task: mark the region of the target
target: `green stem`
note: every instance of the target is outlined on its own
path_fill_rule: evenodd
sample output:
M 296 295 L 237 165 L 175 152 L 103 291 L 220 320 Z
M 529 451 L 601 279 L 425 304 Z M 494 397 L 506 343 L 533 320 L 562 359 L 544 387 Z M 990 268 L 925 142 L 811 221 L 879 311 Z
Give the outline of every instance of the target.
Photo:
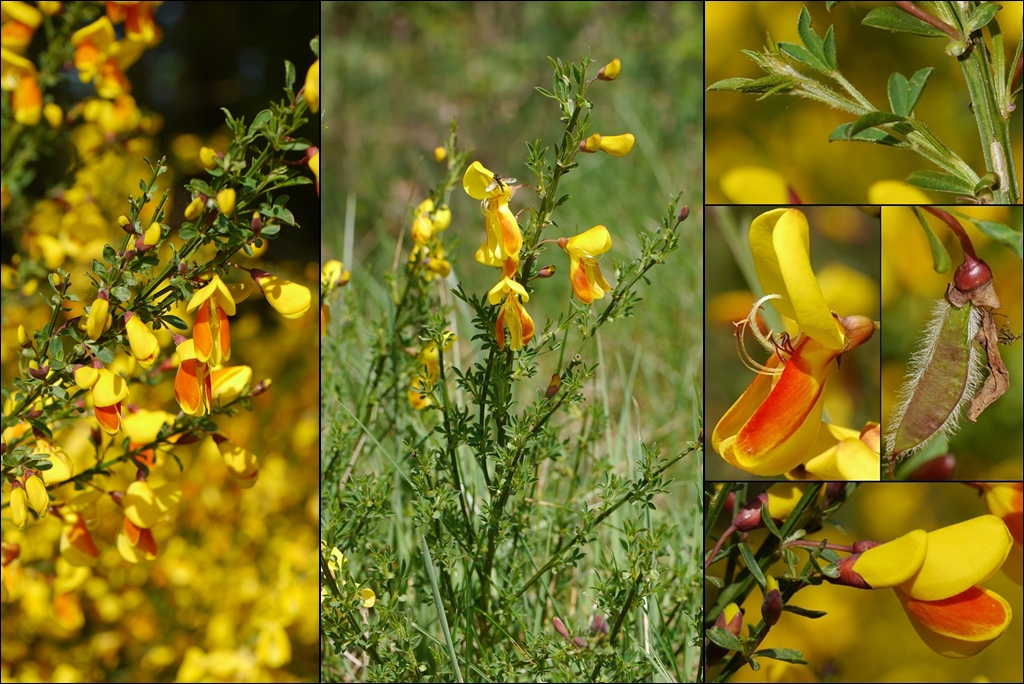
M 994 202 L 998 204 L 1016 203 L 1020 199 L 1018 187 L 1019 181 L 1012 153 L 1012 143 L 1006 123 L 1002 117 L 996 99 L 993 78 L 1002 78 L 1003 74 L 994 74 L 989 59 L 988 47 L 980 29 L 970 35 L 968 49 L 957 58 L 965 79 L 978 129 L 987 171 L 996 175 L 998 184 L 992 190 Z M 936 3 L 936 10 L 947 22 L 961 27 L 965 26 L 967 18 L 959 2 Z

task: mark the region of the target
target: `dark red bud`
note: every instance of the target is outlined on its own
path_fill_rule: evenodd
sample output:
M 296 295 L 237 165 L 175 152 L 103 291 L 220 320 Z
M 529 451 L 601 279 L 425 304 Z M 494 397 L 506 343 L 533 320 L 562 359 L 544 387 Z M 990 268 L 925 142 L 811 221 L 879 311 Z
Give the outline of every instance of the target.
M 733 519 L 732 523 L 738 530 L 747 531 L 757 528 L 761 525 L 761 509 L 763 504 L 767 502 L 768 498 L 766 493 L 762 492 L 753 500 L 743 506 Z
M 964 261 L 956 270 L 954 276 L 954 284 L 959 291 L 963 292 L 969 292 L 992 281 L 992 274 L 990 269 L 984 261 L 965 254 Z
M 555 396 L 560 388 L 561 382 L 559 374 L 555 372 L 551 378 L 548 386 L 545 392 L 545 396 L 549 399 Z
M 592 632 L 606 634 L 609 632 L 609 626 L 607 620 L 605 620 L 603 616 L 599 614 L 595 614 L 593 618 Z
M 781 616 L 783 605 L 781 593 L 778 589 L 772 589 L 765 594 L 762 603 L 761 609 L 762 617 L 769 626 L 776 624 Z
M 679 211 L 678 216 L 676 221 L 680 223 L 684 221 L 688 218 L 690 211 L 689 206 L 684 204 Z
M 38 368 L 33 368 L 29 370 L 29 374 L 34 378 L 38 380 L 44 380 L 46 377 L 50 369 L 49 366 L 45 366 Z
M 564 639 L 569 640 L 569 634 L 567 629 L 563 622 L 558 617 L 554 617 L 552 622 L 555 629 L 557 633 L 563 637 Z
M 587 642 L 585 638 L 578 636 L 573 639 L 573 643 L 579 648 L 584 648 L 587 646 Z
M 880 545 L 880 543 L 872 540 L 860 540 L 853 543 L 851 547 L 854 553 L 857 554 L 861 553 L 869 549 Z
M 539 270 L 536 277 L 539 278 L 548 278 L 552 277 L 556 273 L 556 269 L 554 265 L 547 265 Z

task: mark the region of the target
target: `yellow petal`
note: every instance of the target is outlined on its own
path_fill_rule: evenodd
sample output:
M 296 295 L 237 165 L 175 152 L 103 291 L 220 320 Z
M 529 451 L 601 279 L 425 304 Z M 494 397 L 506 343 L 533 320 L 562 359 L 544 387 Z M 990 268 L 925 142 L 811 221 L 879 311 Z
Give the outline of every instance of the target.
M 125 516 L 137 526 L 143 528 L 151 528 L 157 524 L 162 513 L 157 506 L 154 492 L 146 481 L 135 481 L 129 485 L 121 502 Z
M 126 330 L 132 354 L 144 368 L 150 368 L 156 361 L 159 351 L 159 343 L 155 335 L 143 321 L 138 316 L 132 315 L 126 323 Z
M 27 521 L 28 501 L 28 497 L 24 487 L 13 488 L 9 499 L 9 503 L 11 519 L 18 528 L 25 528 Z
M 194 293 L 186 309 L 187 313 L 192 313 L 196 309 L 204 302 L 208 300 L 212 297 L 224 310 L 230 316 L 235 315 L 235 301 L 232 296 L 230 291 L 218 275 L 214 275 L 208 283 L 202 288 Z
M 234 213 L 236 202 L 236 191 L 231 188 L 227 188 L 217 193 L 216 198 L 218 207 L 222 214 L 229 217 Z
M 733 167 L 723 174 L 720 183 L 722 191 L 730 202 L 741 204 L 762 204 L 771 205 L 800 203 L 794 201 L 793 193 L 786 179 L 779 173 L 771 169 L 753 166 Z
M 978 587 L 971 587 L 961 593 L 945 599 L 934 601 L 917 600 L 896 589 L 896 593 L 915 630 L 927 646 L 940 655 L 953 658 L 971 657 L 982 651 L 1005 631 L 1012 619 L 1012 611 L 1007 601 L 994 592 Z
M 218 406 L 227 405 L 242 395 L 251 384 L 253 373 L 251 367 L 242 365 L 217 369 L 211 373 L 212 397 Z
M 610 136 L 602 136 L 600 142 L 600 149 L 606 153 L 615 156 L 625 156 L 630 152 L 634 144 L 635 139 L 632 134 L 628 133 L 622 135 Z
M 473 198 L 479 200 L 483 200 L 490 196 L 486 189 L 494 180 L 494 174 L 483 166 L 479 161 L 474 161 L 467 169 L 464 175 L 463 182 L 463 186 L 466 193 Z
M 580 258 L 592 258 L 608 251 L 612 244 L 610 233 L 604 225 L 597 225 L 582 233 L 568 239 L 566 243 L 566 250 L 570 255 Z
M 955 596 L 975 585 L 983 582 L 999 571 L 1013 544 L 1013 539 L 1002 520 L 995 515 L 984 515 L 928 533 L 927 555 L 918 573 L 900 586 L 903 592 L 916 599 L 924 601 L 935 601 Z
M 37 476 L 34 475 L 27 478 L 25 484 L 25 490 L 27 494 L 29 504 L 36 512 L 40 518 L 45 518 L 48 513 L 50 499 L 43 481 Z
M 305 82 L 304 97 L 310 109 L 313 113 L 318 113 L 320 101 L 319 84 L 320 79 L 319 70 L 319 59 L 316 59 L 307 72 Z
M 852 568 L 874 589 L 894 587 L 904 582 L 917 573 L 924 561 L 928 544 L 928 534 L 923 530 L 918 529 L 910 532 L 896 539 L 864 551 L 854 563 Z
M 309 289 L 304 286 L 287 280 L 275 275 L 268 275 L 258 278 L 260 286 L 271 305 L 283 316 L 290 319 L 295 319 L 304 315 L 310 307 L 312 299 Z
M 99 339 L 103 332 L 110 327 L 109 301 L 102 298 L 97 298 L 92 305 L 87 319 L 86 332 L 89 339 L 94 341 Z
M 92 388 L 92 396 L 95 405 L 101 407 L 111 406 L 126 399 L 129 394 L 128 386 L 125 380 L 121 376 L 104 368 L 99 370 L 97 379 Z
M 805 215 L 796 209 L 777 209 L 761 215 L 752 222 L 749 236 L 753 257 L 760 281 L 766 292 L 781 295 L 782 299 L 773 300 L 774 305 L 784 315 L 797 322 L 800 330 L 830 349 L 838 351 L 843 349 L 845 339 L 841 328 L 833 317 L 814 276 L 809 257 L 809 228 Z

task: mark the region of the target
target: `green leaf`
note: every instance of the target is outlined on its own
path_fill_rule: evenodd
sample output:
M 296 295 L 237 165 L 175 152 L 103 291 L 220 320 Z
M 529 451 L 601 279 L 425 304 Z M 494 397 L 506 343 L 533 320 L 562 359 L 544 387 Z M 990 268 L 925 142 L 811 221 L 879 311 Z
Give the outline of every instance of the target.
M 812 21 L 806 6 L 803 6 L 798 18 L 798 32 L 803 43 L 811 54 L 818 58 L 822 57 L 822 40 L 814 30 L 811 25 Z
M 285 69 L 286 73 L 285 78 L 285 88 L 291 91 L 295 82 L 296 74 L 294 65 L 289 61 L 285 59 Z
M 715 90 L 744 93 L 759 93 L 772 94 L 789 90 L 795 85 L 795 80 L 791 77 L 780 75 L 772 75 L 756 79 L 738 77 L 721 80 L 716 82 L 706 89 L 710 91 Z
M 185 241 L 193 239 L 198 236 L 198 232 L 193 224 L 187 223 L 180 228 L 178 234 L 179 238 Z
M 705 575 L 705 581 L 715 587 L 721 589 L 724 585 L 724 579 L 711 575 Z
M 874 128 L 870 128 L 860 132 L 853 136 L 848 135 L 848 132 L 853 125 L 852 123 L 844 123 L 839 126 L 830 134 L 829 141 L 852 141 L 871 142 L 890 146 L 905 147 L 905 143 L 879 129 Z
M 893 72 L 890 77 L 888 85 L 889 100 L 892 111 L 896 114 L 908 117 L 912 115 L 914 109 L 933 70 L 933 66 L 916 71 L 909 81 L 900 72 Z
M 830 12 L 833 7 L 838 4 L 841 0 L 827 0 L 826 5 L 826 9 Z
M 310 47 L 315 56 L 318 58 L 320 57 L 320 46 L 319 35 L 310 40 Z
M 821 57 L 820 58 L 812 53 L 804 47 L 793 43 L 785 42 L 780 42 L 778 45 L 781 50 L 797 61 L 811 67 L 815 70 L 825 74 L 831 73 L 831 70 Z
M 761 520 L 770 533 L 780 539 L 782 538 L 782 535 L 774 521 L 771 517 L 767 502 L 762 505 L 762 511 Z
M 116 262 L 117 257 L 116 252 L 111 245 L 108 244 L 104 246 L 103 253 L 104 261 L 105 261 L 113 266 Z
M 850 138 L 867 129 L 888 124 L 906 121 L 906 117 L 898 114 L 880 111 L 874 111 L 860 117 L 855 121 L 847 132 Z
M 120 302 L 128 302 L 131 298 L 131 291 L 127 287 L 121 286 L 113 288 L 109 293 Z
M 52 360 L 59 360 L 63 359 L 64 350 L 63 349 L 62 338 L 58 336 L 51 337 L 48 343 L 47 357 L 51 362 L 51 366 L 53 365 Z
M 911 15 L 895 7 L 880 7 L 872 10 L 862 20 L 861 24 L 896 32 L 905 32 L 928 37 L 939 37 L 947 35 L 942 31 Z
M 787 648 L 771 648 L 759 650 L 753 655 L 765 657 L 787 662 L 799 664 L 807 664 L 807 661 L 804 660 L 801 652 L 795 649 Z
M 973 185 L 965 180 L 948 173 L 931 171 L 915 171 L 906 179 L 907 183 L 923 189 L 958 194 L 968 196 L 973 196 Z
M 114 354 L 109 348 L 92 346 L 93 347 L 95 356 L 103 363 L 108 365 L 114 362 Z
M 836 71 L 838 68 L 836 56 L 836 46 L 833 27 L 831 25 L 826 33 L 823 45 L 823 56 L 825 63 L 829 66 L 832 71 Z
M 746 544 L 741 542 L 737 546 L 740 552 L 743 562 L 761 587 L 765 587 L 766 581 L 764 575 L 756 561 L 750 549 Z
M 921 210 L 915 207 L 914 213 L 925 232 L 929 243 L 933 258 L 933 269 L 938 273 L 943 273 L 948 272 L 951 267 L 951 257 L 943 244 L 931 229 Z
M 991 21 L 1002 6 L 994 2 L 986 2 L 977 6 L 969 16 L 966 23 L 965 30 L 968 35 L 986 26 Z
M 790 604 L 788 604 L 783 607 L 783 611 L 787 611 L 811 619 L 817 619 L 828 614 L 826 611 L 813 610 L 804 608 Z
M 714 626 L 706 629 L 706 635 L 712 642 L 728 650 L 735 651 L 743 651 L 743 644 L 738 637 L 721 627 Z
M 52 441 L 53 437 L 52 433 L 49 427 L 45 422 L 35 418 L 28 418 L 28 422 L 34 429 L 43 434 L 50 440 Z
M 185 330 L 188 328 L 188 324 L 177 316 L 167 314 L 160 317 L 160 320 L 167 325 L 181 330 Z

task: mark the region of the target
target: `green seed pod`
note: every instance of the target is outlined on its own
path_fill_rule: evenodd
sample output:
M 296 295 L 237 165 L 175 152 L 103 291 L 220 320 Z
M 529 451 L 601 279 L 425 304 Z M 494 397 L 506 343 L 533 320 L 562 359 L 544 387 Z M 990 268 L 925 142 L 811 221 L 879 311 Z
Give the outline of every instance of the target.
M 973 343 L 981 322 L 981 311 L 969 303 L 958 309 L 943 298 L 936 304 L 921 347 L 909 360 L 907 377 L 899 392 L 899 401 L 886 432 L 886 443 L 890 465 L 914 452 L 936 436 L 948 436 L 956 431 L 960 416 L 980 385 L 982 360 L 979 352 Z

